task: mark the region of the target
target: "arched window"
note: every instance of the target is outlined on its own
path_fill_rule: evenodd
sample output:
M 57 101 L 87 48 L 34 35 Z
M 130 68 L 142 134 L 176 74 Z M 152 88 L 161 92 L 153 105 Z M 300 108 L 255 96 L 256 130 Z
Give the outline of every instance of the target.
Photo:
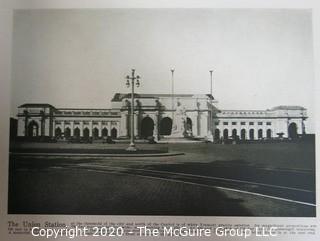
M 254 129 L 250 129 L 249 132 L 249 136 L 250 140 L 254 140 Z
M 224 139 L 228 139 L 229 134 L 228 133 L 228 129 L 224 129 L 223 133 L 223 137 Z
M 80 139 L 80 130 L 77 126 L 74 130 L 74 137 L 78 139 L 79 137 Z
M 232 131 L 232 138 L 235 139 L 237 138 L 237 131 L 238 130 L 234 129 Z
M 92 134 L 94 139 L 98 139 L 99 137 L 99 132 L 98 128 L 95 127 L 92 131 Z
M 88 128 L 86 128 L 88 127 L 84 128 L 83 133 L 83 138 L 87 140 L 89 139 L 89 135 L 90 133 Z
M 107 128 L 103 128 L 102 131 L 102 135 L 103 137 L 107 137 L 108 135 L 108 129 Z
M 258 139 L 262 139 L 263 137 L 263 131 L 264 130 L 260 129 L 258 131 Z
M 69 127 L 68 127 L 66 129 L 65 127 L 64 135 L 66 139 L 67 137 L 67 139 L 71 137 L 71 131 Z
M 62 131 L 60 127 L 57 127 L 55 130 L 55 137 L 60 138 L 62 134 Z
M 215 135 L 214 133 L 214 139 L 216 140 L 220 140 L 220 130 L 219 129 L 215 129 L 215 133 L 214 131 Z
M 270 139 L 272 138 L 272 133 L 271 129 L 267 129 L 266 136 L 269 140 Z
M 241 131 L 241 139 L 244 140 L 246 139 L 246 131 L 247 130 L 243 129 Z

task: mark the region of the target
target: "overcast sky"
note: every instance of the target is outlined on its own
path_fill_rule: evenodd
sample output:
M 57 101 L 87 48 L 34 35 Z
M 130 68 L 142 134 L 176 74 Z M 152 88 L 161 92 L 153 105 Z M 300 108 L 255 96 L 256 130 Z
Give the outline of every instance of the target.
M 311 10 L 303 10 L 189 9 L 111 9 L 107 10 L 17 10 L 14 15 L 12 82 L 12 116 L 16 113 L 18 105 L 28 102 L 49 103 L 57 107 L 109 108 L 112 96 L 117 92 L 128 92 L 124 78 L 133 67 L 142 78 L 142 84 L 137 93 L 171 93 L 171 68 L 175 68 L 175 88 L 177 93 L 189 93 L 202 94 L 210 92 L 210 69 L 214 69 L 214 96 L 219 102 L 218 107 L 224 109 L 265 109 L 280 105 L 298 105 L 306 107 L 312 120 L 314 113 L 313 104 L 314 88 Z M 309 129 L 313 130 L 313 122 L 309 121 Z

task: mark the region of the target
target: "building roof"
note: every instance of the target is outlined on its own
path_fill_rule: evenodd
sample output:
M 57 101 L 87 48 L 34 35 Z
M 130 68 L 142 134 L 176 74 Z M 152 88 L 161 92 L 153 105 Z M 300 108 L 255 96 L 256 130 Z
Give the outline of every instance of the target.
M 26 103 L 21 105 L 17 108 L 27 107 L 25 108 L 44 108 L 48 107 L 51 108 L 55 108 L 55 107 L 47 103 Z
M 270 110 L 306 110 L 306 108 L 299 106 L 282 105 L 281 105 L 279 106 L 274 107 Z
M 136 98 L 149 98 L 166 97 L 172 97 L 172 95 L 170 94 L 139 94 L 135 93 L 134 96 Z M 121 101 L 125 98 L 129 98 L 131 97 L 131 93 L 116 93 L 112 99 L 111 101 Z M 187 97 L 191 97 L 198 96 L 195 94 L 174 94 L 174 97 L 181 97 L 179 98 Z M 212 99 L 214 99 L 212 95 L 210 94 L 206 94 L 206 96 Z

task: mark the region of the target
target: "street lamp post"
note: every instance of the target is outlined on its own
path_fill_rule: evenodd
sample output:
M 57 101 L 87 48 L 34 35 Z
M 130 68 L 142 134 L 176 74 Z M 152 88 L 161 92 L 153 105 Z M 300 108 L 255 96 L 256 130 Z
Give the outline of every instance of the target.
M 213 90 L 212 92 L 213 84 L 213 70 L 209 70 L 210 74 L 210 110 L 211 108 L 209 117 L 210 119 L 209 123 L 210 125 L 210 133 L 209 140 L 210 138 L 212 142 L 213 140 L 213 121 L 212 106 Z
M 172 121 L 174 117 L 174 115 L 173 117 L 174 113 L 174 73 L 175 69 L 173 67 L 171 70 L 171 99 L 172 115 Z
M 210 72 L 210 93 L 212 97 L 213 94 L 212 90 L 213 86 L 213 70 L 208 71 Z
M 135 86 L 135 83 L 138 88 L 140 85 L 140 81 L 139 83 L 140 77 L 139 75 L 135 76 L 135 69 L 132 69 L 132 71 L 131 76 L 127 75 L 126 77 L 127 81 L 126 84 L 129 89 L 130 85 L 131 85 L 131 122 L 131 126 L 130 131 L 131 129 L 130 140 L 130 144 L 128 148 L 125 150 L 130 151 L 137 151 L 137 148 L 135 147 L 134 138 L 134 84 Z M 131 80 L 131 83 L 130 82 Z

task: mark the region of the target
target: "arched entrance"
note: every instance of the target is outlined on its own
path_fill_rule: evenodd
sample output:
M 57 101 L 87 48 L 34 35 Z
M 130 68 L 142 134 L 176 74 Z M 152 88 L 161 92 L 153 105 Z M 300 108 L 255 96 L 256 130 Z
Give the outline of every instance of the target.
M 249 132 L 249 136 L 250 140 L 254 140 L 254 129 L 250 129 Z
M 262 139 L 263 137 L 263 131 L 264 130 L 260 129 L 258 131 L 258 139 Z
M 186 129 L 186 134 L 187 136 L 191 136 L 193 135 L 192 130 L 192 122 L 191 118 L 187 117 L 186 120 L 186 127 L 185 131 Z
M 143 138 L 147 138 L 151 136 L 153 136 L 154 127 L 154 123 L 152 119 L 150 117 L 147 117 L 143 118 L 143 119 L 141 123 L 141 137 Z
M 37 123 L 38 122 L 32 121 L 31 121 L 28 126 L 28 136 L 33 137 L 37 137 L 39 134 L 39 127 Z
M 60 138 L 62 134 L 62 131 L 60 127 L 57 127 L 55 130 L 55 137 Z
M 215 129 L 214 136 L 215 141 L 216 140 L 220 140 L 220 130 L 219 129 Z
M 111 137 L 112 139 L 116 139 L 117 137 L 117 129 L 116 128 L 112 128 L 111 131 Z
M 166 118 L 161 119 L 160 124 L 160 135 L 171 135 L 172 127 L 172 119 L 168 117 L 164 117 Z
M 77 126 L 74 130 L 74 137 L 78 139 L 79 137 L 80 139 L 80 130 Z
M 289 125 L 288 130 L 288 137 L 292 139 L 296 139 L 298 136 L 297 131 L 297 127 L 296 123 L 293 122 Z
M 108 129 L 107 128 L 103 128 L 102 131 L 102 137 L 107 137 L 108 135 Z
M 223 133 L 223 137 L 224 139 L 228 139 L 228 134 L 229 136 L 228 131 L 228 129 L 224 129 Z
M 271 139 L 272 137 L 272 133 L 271 129 L 267 129 L 266 135 L 267 139 Z
M 246 131 L 247 130 L 243 129 L 241 131 L 241 140 L 245 140 L 246 138 Z
M 71 131 L 69 127 L 67 127 L 64 132 L 64 137 L 68 139 L 69 138 L 71 137 Z
M 89 138 L 89 129 L 87 128 L 86 127 L 83 131 L 83 138 L 86 140 L 90 139 Z
M 99 137 L 99 132 L 98 128 L 95 127 L 92 132 L 92 134 L 94 139 L 98 139 Z
M 234 129 L 232 131 L 232 138 L 235 140 L 237 137 L 237 131 L 238 130 Z

